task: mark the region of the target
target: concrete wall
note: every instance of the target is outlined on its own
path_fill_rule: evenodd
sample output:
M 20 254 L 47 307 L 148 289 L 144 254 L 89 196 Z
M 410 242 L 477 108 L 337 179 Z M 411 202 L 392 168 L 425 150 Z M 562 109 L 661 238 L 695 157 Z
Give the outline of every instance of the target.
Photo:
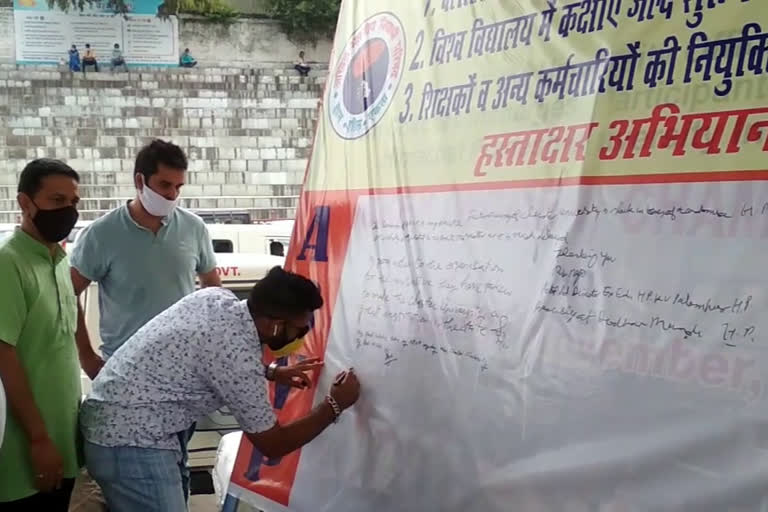
M 0 65 L 0 222 L 15 221 L 15 186 L 20 172 L 29 160 L 42 157 L 61 158 L 81 173 L 82 218 L 95 218 L 134 195 L 133 168 L 136 151 L 154 137 L 169 139 L 183 147 L 191 158 L 188 179 L 183 194 L 185 206 L 197 209 L 241 209 L 250 211 L 254 219 L 292 218 L 309 156 L 318 100 L 325 79 L 322 74 L 301 79 L 291 68 L 264 65 L 250 72 L 235 68 L 149 70 L 127 73 L 89 73 L 87 77 L 65 71 L 21 69 Z
M 300 78 L 291 65 L 296 49 L 268 22 L 248 19 L 223 28 L 196 20 L 184 21 L 181 37 L 195 52 L 202 65 L 194 69 L 132 69 L 130 73 L 90 73 L 86 76 L 54 68 L 17 67 L 13 64 L 0 64 L 0 223 L 16 221 L 15 187 L 21 170 L 31 158 L 48 157 L 63 159 L 81 173 L 82 219 L 92 219 L 115 207 L 134 195 L 132 172 L 134 158 L 139 148 L 155 137 L 171 140 L 183 147 L 191 157 L 188 181 L 183 193 L 184 206 L 196 209 L 248 210 L 254 219 L 293 218 L 304 174 L 314 129 L 317 103 L 325 83 L 326 65 L 317 66 L 309 78 Z M 13 60 L 13 47 L 7 44 L 9 9 L 0 9 L 0 59 Z
M 329 61 L 331 49 L 331 40 L 321 41 L 315 46 L 298 46 L 287 38 L 276 22 L 269 20 L 245 18 L 226 24 L 212 23 L 200 18 L 182 17 L 180 24 L 180 48 L 189 47 L 197 59 L 203 63 L 213 65 L 221 62 L 227 65 L 250 66 L 264 62 L 292 62 L 296 60 L 299 50 L 305 50 L 307 60 L 324 63 Z

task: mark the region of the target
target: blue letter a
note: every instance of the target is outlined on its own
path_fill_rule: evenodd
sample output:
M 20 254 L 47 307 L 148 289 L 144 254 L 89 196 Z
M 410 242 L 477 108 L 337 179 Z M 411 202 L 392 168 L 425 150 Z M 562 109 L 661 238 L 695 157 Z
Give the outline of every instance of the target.
M 300 252 L 296 260 L 307 260 L 306 253 L 309 249 L 314 252 L 314 256 L 313 261 L 320 262 L 328 262 L 328 240 L 330 216 L 330 206 L 319 206 L 315 208 L 315 213 L 307 232 Z M 317 231 L 314 244 L 312 241 L 316 231 Z

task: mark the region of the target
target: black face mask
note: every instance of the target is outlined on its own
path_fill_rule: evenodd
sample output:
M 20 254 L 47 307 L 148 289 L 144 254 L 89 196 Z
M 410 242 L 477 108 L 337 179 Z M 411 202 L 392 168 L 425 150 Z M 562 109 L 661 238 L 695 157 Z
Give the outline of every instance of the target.
M 44 240 L 50 243 L 57 243 L 65 239 L 70 233 L 74 227 L 79 217 L 79 213 L 74 206 L 69 206 L 50 210 L 45 210 L 38 208 L 37 212 L 32 220 L 33 223 Z

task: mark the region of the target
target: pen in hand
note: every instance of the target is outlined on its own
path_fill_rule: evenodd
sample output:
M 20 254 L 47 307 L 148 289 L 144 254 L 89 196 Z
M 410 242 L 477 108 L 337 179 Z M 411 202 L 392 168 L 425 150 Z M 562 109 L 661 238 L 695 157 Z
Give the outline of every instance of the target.
M 337 377 L 334 382 L 334 385 L 339 385 L 344 382 L 346 378 L 349 373 L 355 371 L 353 370 L 355 369 L 351 368 L 347 371 L 343 372 L 337 376 Z

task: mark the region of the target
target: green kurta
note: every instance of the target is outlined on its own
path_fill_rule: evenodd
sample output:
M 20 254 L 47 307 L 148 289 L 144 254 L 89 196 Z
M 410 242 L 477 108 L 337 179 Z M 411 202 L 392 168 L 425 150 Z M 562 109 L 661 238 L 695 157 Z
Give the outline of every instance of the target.
M 0 341 L 15 346 L 37 406 L 45 423 L 46 429 L 64 461 L 64 478 L 76 477 L 79 468 L 78 423 L 78 410 L 80 399 L 79 361 L 76 348 L 75 337 L 77 318 L 77 300 L 71 283 L 68 259 L 61 248 L 53 258 L 48 248 L 18 229 L 11 237 L 0 243 Z M 22 499 L 38 492 L 34 486 L 35 476 L 28 454 L 26 435 L 9 410 L 4 440 L 0 452 L 0 502 Z

